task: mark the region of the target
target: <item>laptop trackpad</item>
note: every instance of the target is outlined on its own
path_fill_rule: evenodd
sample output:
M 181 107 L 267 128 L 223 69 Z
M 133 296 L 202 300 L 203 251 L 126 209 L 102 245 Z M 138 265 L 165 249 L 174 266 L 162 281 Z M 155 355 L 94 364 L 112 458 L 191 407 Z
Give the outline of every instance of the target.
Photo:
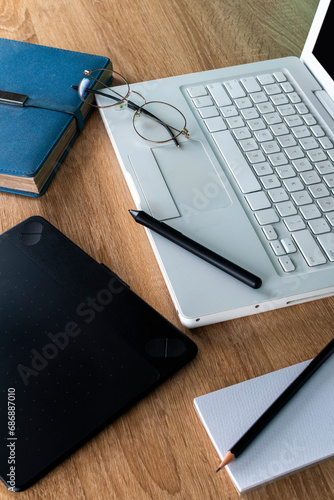
M 178 149 L 173 143 L 165 146 L 155 147 L 150 150 L 143 150 L 140 154 L 130 155 L 129 157 L 146 200 L 153 216 L 161 220 L 185 215 L 201 213 L 210 210 L 226 207 L 231 204 L 231 200 L 203 145 L 198 141 L 190 140 L 182 143 Z

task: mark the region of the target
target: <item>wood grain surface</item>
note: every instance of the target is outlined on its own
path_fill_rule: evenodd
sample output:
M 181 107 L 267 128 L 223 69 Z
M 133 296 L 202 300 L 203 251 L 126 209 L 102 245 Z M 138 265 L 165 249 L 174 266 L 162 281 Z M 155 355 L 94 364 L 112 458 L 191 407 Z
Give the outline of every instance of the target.
M 103 262 L 129 283 L 132 289 L 197 343 L 200 352 L 195 360 L 90 441 L 30 489 L 16 496 L 23 500 L 96 500 L 235 499 L 239 497 L 226 471 L 215 474 L 219 459 L 193 408 L 194 397 L 313 357 L 333 336 L 334 297 L 193 330 L 186 330 L 180 323 L 143 228 L 133 222 L 127 211 L 134 205 L 99 114 L 95 112 L 69 153 L 44 196 L 34 199 L 0 192 L 0 232 L 4 231 L 31 215 L 42 215 L 97 260 Z M 130 83 L 278 57 L 300 54 L 318 2 L 314 0 L 172 0 L 165 2 L 159 0 L 1 0 L 0 5 L 0 37 L 24 41 L 107 56 L 112 59 L 115 70 L 125 75 Z M 247 494 L 247 500 L 299 499 L 304 500 L 334 498 L 334 461 L 330 460 Z M 0 500 L 15 498 L 0 485 Z

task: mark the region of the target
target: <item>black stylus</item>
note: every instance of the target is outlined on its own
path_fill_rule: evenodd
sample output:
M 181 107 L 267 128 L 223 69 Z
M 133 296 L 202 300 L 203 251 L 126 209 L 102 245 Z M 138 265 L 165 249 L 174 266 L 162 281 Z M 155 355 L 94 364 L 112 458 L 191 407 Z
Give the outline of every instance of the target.
M 204 260 L 247 285 L 255 289 L 259 288 L 262 283 L 261 279 L 253 274 L 228 260 L 198 243 L 194 241 L 168 225 L 154 218 L 145 212 L 134 210 L 128 210 L 136 222 L 152 230 Z

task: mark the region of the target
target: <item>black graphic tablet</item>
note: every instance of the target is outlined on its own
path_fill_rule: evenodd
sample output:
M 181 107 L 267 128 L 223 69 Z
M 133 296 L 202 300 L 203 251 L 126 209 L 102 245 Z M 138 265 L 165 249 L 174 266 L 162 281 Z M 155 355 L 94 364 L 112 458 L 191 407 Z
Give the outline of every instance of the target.
M 0 236 L 0 396 L 0 477 L 10 490 L 19 491 L 27 488 L 88 439 L 193 358 L 198 350 L 195 344 L 141 299 L 109 269 L 95 261 L 43 218 L 31 217 Z

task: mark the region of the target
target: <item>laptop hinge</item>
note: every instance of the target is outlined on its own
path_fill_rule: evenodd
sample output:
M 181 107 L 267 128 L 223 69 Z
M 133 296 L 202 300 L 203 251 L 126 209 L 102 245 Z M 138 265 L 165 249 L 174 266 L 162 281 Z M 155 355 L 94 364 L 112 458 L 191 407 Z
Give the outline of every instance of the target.
M 319 91 L 315 91 L 315 95 L 320 102 L 324 107 L 333 119 L 334 119 L 334 102 L 325 90 L 321 90 Z

